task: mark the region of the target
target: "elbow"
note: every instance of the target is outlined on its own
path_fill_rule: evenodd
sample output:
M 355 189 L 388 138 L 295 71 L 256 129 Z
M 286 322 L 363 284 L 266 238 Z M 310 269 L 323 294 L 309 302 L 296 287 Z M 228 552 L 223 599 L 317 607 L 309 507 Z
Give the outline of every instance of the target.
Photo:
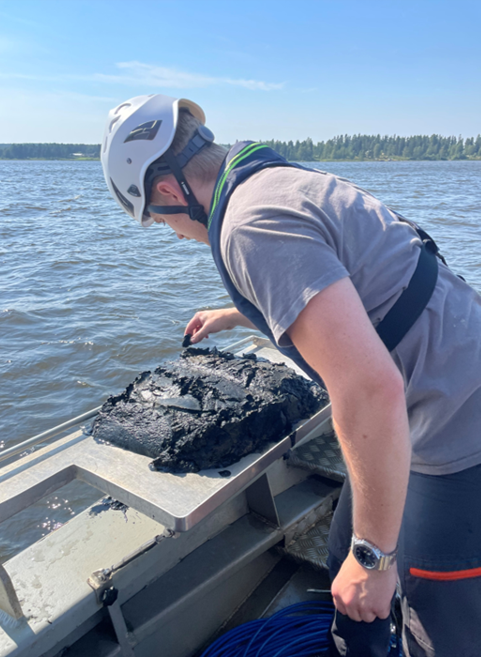
M 375 371 L 364 372 L 345 379 L 340 386 L 334 385 L 333 390 L 328 390 L 331 399 L 334 419 L 343 423 L 350 425 L 367 412 L 381 420 L 383 416 L 407 417 L 406 401 L 403 377 L 393 362 L 394 366 Z
M 374 377 L 374 380 L 370 380 L 369 383 L 372 389 L 372 393 L 377 397 L 385 398 L 386 402 L 390 402 L 394 404 L 400 404 L 405 406 L 405 390 L 403 377 L 393 362 L 393 366 Z
M 368 405 L 382 408 L 391 409 L 397 408 L 405 410 L 406 406 L 405 390 L 403 377 L 393 363 L 393 367 L 376 373 L 372 372 L 366 376 L 362 385 L 364 387 L 365 401 Z

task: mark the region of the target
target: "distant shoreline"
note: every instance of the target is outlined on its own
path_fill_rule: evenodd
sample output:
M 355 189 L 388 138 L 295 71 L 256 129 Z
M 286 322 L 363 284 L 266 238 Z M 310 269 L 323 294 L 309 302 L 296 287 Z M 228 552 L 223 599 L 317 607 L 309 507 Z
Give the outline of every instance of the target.
M 427 157 L 421 158 L 405 158 L 401 157 L 383 158 L 329 158 L 319 160 L 311 159 L 305 160 L 297 159 L 288 161 L 297 162 L 306 162 L 310 163 L 321 162 L 406 162 L 410 161 L 423 162 L 454 162 L 481 161 L 481 156 L 465 156 L 457 158 L 431 158 Z M 100 158 L 94 157 L 62 158 L 5 158 L 0 156 L 0 161 L 15 162 L 40 161 L 59 161 L 68 162 L 91 161 L 100 161 Z
M 17 161 L 61 161 L 69 162 L 86 161 L 100 161 L 100 157 L 89 157 L 67 158 L 62 158 L 58 157 L 52 158 L 17 158 L 6 158 L 0 156 L 0 161 L 8 161 L 12 162 Z
M 408 137 L 355 134 L 357 135 L 339 135 L 328 140 L 315 143 L 310 137 L 302 141 L 259 140 L 260 143 L 271 148 L 289 161 L 300 162 L 428 161 L 481 160 L 481 133 L 475 137 L 445 137 L 441 135 L 416 135 Z M 100 158 L 101 144 L 31 143 L 0 144 L 0 159 L 9 160 L 27 160 L 94 161 Z M 229 149 L 231 144 L 220 144 Z

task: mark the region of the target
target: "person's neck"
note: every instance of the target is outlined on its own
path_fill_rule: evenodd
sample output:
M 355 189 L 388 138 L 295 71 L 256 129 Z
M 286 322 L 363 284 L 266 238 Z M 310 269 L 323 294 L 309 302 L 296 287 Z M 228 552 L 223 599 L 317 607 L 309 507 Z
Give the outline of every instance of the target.
M 216 175 L 210 182 L 204 183 L 198 183 L 197 181 L 193 181 L 191 184 L 192 189 L 196 197 L 198 202 L 202 205 L 207 215 L 209 214 L 210 209 L 215 188 L 217 177 L 218 171 Z

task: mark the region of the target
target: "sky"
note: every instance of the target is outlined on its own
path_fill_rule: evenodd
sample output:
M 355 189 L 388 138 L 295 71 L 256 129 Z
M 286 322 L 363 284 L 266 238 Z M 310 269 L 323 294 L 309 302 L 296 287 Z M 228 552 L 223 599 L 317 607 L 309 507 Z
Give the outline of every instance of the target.
M 481 132 L 481 0 L 129 0 L 0 0 L 0 143 L 48 142 L 100 143 L 108 111 L 130 97 L 157 92 L 192 99 L 204 108 L 209 126 L 220 143 L 233 143 L 236 139 L 325 140 L 340 134 L 369 134 L 396 135 L 430 134 L 475 136 Z

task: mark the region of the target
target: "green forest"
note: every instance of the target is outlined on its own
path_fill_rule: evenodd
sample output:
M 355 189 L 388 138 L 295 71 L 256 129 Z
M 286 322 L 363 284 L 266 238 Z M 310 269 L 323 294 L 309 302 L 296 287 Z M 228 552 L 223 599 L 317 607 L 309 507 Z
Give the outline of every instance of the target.
M 309 138 L 304 141 L 288 142 L 273 141 L 264 142 L 290 161 L 375 160 L 446 160 L 481 159 L 481 134 L 477 138 L 445 137 L 439 135 L 403 137 L 396 136 L 364 135 L 342 135 L 316 144 Z
M 434 134 L 430 136 L 413 136 L 409 137 L 370 135 L 342 135 L 316 144 L 309 138 L 303 141 L 292 141 L 286 142 L 274 140 L 264 142 L 289 160 L 309 162 L 316 161 L 410 160 L 452 160 L 481 159 L 481 134 L 475 138 L 447 137 Z M 100 154 L 100 145 L 71 144 L 53 144 L 0 144 L 0 159 L 65 159 L 69 160 L 88 159 L 98 159 Z
M 99 159 L 100 155 L 100 145 L 72 144 L 42 143 L 26 143 L 24 144 L 0 144 L 0 159 L 31 159 L 52 160 L 67 159 L 71 160 L 82 159 Z

